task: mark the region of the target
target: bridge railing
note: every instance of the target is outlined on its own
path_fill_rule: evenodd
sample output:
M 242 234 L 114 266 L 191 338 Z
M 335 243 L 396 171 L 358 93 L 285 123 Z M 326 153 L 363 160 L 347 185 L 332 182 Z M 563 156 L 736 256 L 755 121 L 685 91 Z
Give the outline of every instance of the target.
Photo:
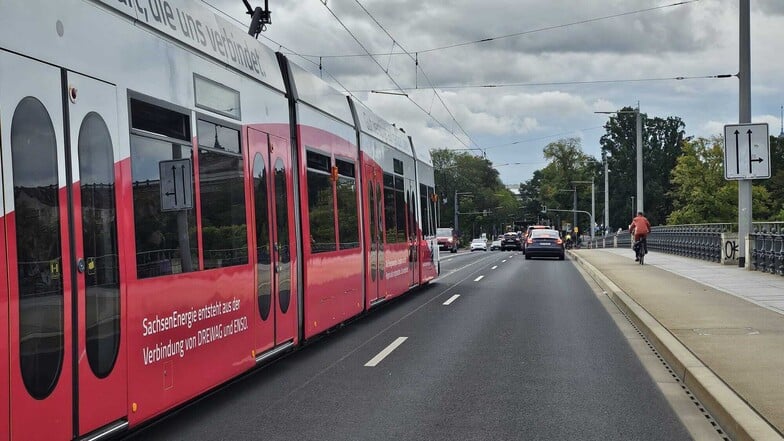
M 714 262 L 732 261 L 737 258 L 737 223 L 707 223 L 703 224 L 671 225 L 653 227 L 648 239 L 648 249 Z M 748 269 L 766 272 L 784 276 L 784 222 L 754 222 L 749 237 L 748 247 L 749 251 Z M 609 247 L 631 248 L 632 239 L 627 229 L 604 237 L 597 237 L 592 240 L 584 238 L 584 246 L 596 248 Z
M 784 222 L 762 222 L 753 224 L 749 245 L 751 258 L 750 259 L 750 269 L 780 275 L 784 275 Z

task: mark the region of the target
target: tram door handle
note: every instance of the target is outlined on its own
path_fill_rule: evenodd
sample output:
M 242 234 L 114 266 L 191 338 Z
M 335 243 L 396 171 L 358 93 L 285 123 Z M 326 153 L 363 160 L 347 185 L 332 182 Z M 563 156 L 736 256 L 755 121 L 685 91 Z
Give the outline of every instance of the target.
M 77 269 L 79 273 L 84 273 L 86 268 L 85 262 L 83 258 L 78 258 L 76 264 Z

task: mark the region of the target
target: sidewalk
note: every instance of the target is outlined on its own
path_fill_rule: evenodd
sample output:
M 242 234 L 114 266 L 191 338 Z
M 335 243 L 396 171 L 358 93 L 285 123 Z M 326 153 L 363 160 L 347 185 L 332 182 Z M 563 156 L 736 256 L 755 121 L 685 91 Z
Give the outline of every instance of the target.
M 784 277 L 761 273 L 652 251 L 647 255 L 643 266 L 636 264 L 631 249 L 582 249 L 569 252 L 571 257 L 586 270 L 644 333 L 684 383 L 708 409 L 723 428 L 736 440 L 783 440 L 784 426 Z

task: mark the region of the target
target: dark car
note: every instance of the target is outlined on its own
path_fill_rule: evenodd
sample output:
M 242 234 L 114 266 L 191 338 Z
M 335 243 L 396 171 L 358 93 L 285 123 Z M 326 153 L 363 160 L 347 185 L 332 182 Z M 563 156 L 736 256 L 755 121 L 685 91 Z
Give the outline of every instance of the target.
M 525 257 L 527 260 L 533 257 L 556 257 L 560 260 L 564 260 L 565 257 L 564 244 L 557 230 L 547 229 L 532 229 L 526 241 L 526 248 Z
M 505 233 L 501 239 L 501 250 L 522 250 L 522 242 L 520 238 L 517 233 L 513 232 L 508 232 L 510 233 Z
M 531 225 L 529 226 L 528 226 L 526 231 L 522 239 L 523 244 L 523 248 L 522 250 L 525 255 L 528 239 L 530 236 L 532 231 L 536 229 L 549 229 L 551 228 L 545 225 Z

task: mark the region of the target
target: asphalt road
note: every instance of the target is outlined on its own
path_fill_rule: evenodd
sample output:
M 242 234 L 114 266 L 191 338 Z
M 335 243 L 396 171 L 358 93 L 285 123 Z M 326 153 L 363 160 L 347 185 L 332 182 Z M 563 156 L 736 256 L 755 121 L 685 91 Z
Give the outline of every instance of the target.
M 600 301 L 569 260 L 526 260 L 517 252 L 480 252 L 474 253 L 443 254 L 442 276 L 432 285 L 378 308 L 374 312 L 189 406 L 135 434 L 135 438 L 149 440 L 390 440 L 571 440 L 575 439 L 624 440 L 691 439 L 688 433 Z

